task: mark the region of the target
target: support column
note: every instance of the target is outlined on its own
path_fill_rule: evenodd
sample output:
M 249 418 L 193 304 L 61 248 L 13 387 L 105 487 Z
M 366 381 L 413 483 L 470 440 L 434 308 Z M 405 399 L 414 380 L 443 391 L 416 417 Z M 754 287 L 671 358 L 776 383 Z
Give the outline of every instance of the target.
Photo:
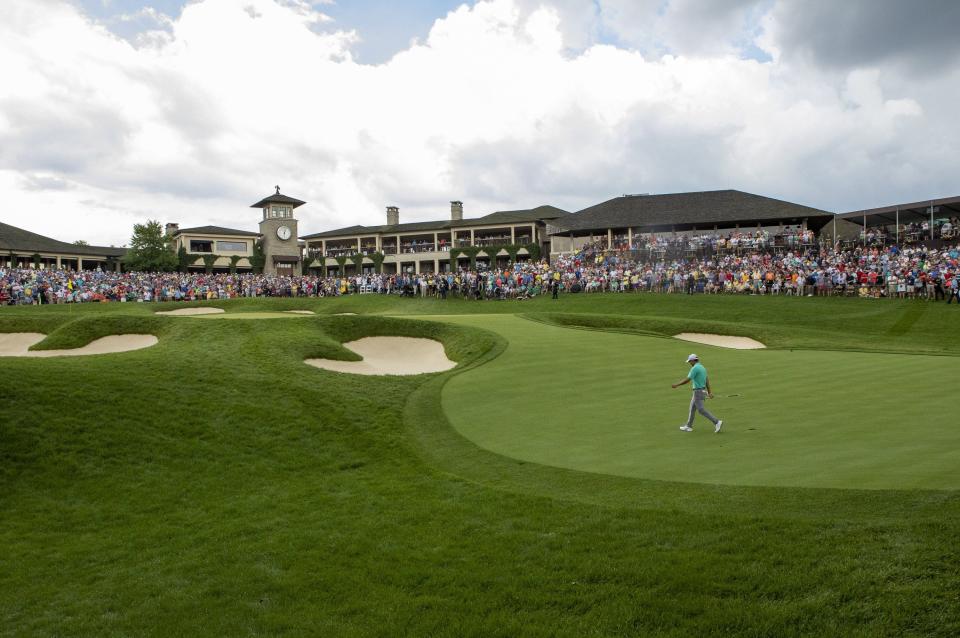
M 402 253 L 401 250 L 400 235 L 396 235 L 396 249 L 398 257 Z
M 434 273 L 437 274 L 440 272 L 439 265 L 439 261 L 438 259 L 434 259 Z
M 439 250 L 438 239 L 438 234 L 436 231 L 433 235 L 434 241 L 434 252 L 436 252 Z
M 899 206 L 896 211 L 895 232 L 895 242 L 899 247 Z
M 612 229 L 608 227 L 607 236 L 607 249 L 610 250 L 612 249 Z
M 628 249 L 632 250 L 633 248 L 633 238 L 632 227 L 628 227 Z
M 510 229 L 511 236 L 511 240 L 510 242 L 511 244 L 515 244 L 515 226 L 511 226 Z
M 83 268 L 83 262 L 82 257 L 78 256 L 77 257 L 77 271 L 81 271 Z
M 57 255 L 56 258 L 56 269 L 59 270 L 61 269 L 61 259 L 60 255 Z
M 475 246 L 475 236 L 474 229 L 470 228 L 470 245 L 471 247 Z

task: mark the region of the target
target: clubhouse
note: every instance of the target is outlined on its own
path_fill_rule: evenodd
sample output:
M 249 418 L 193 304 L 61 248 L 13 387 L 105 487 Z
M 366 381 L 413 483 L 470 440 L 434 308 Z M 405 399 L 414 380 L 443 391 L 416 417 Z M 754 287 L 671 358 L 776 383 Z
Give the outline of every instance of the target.
M 261 210 L 260 232 L 207 225 L 182 229 L 175 223 L 166 224 L 167 235 L 176 250 L 182 247 L 191 258 L 190 270 L 251 271 L 257 249 L 266 246 L 270 260 L 291 265 L 291 271 L 331 275 L 364 272 L 446 272 L 474 261 L 483 266 L 566 254 L 588 244 L 611 250 L 631 250 L 640 236 L 768 233 L 772 238 L 788 232 L 812 233 L 822 240 L 834 241 L 880 236 L 887 240 L 952 239 L 959 235 L 960 196 L 836 214 L 817 208 L 735 190 L 724 190 L 666 194 L 623 195 L 572 213 L 548 204 L 529 209 L 498 211 L 474 218 L 464 218 L 463 202 L 452 201 L 446 219 L 401 223 L 399 207 L 387 206 L 385 224 L 376 226 L 355 225 L 297 237 L 293 209 L 305 202 L 282 195 L 278 191 L 252 206 Z M 125 248 L 69 244 L 0 222 L 0 265 L 20 267 L 121 270 Z M 282 253 L 285 241 L 293 252 Z
M 449 219 L 437 221 L 399 223 L 399 207 L 389 206 L 386 210 L 386 224 L 378 226 L 354 226 L 304 236 L 305 247 L 304 264 L 330 274 L 336 273 L 342 265 L 350 273 L 350 265 L 363 268 L 372 272 L 375 265 L 373 255 L 381 254 L 383 273 L 411 272 L 426 273 L 450 271 L 458 266 L 469 264 L 471 252 L 479 263 L 489 264 L 497 259 L 522 261 L 550 253 L 550 237 L 558 220 L 570 215 L 567 211 L 547 205 L 531 209 L 495 212 L 478 218 L 463 219 L 463 202 L 452 200 Z

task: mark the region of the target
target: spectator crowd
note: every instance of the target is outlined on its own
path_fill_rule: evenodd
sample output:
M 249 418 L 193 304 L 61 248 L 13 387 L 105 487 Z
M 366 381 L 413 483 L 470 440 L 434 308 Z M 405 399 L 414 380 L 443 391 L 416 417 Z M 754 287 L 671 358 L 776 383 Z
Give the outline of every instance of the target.
M 670 258 L 636 249 L 628 251 L 607 250 L 600 245 L 587 245 L 576 253 L 560 256 L 552 261 L 524 262 L 491 268 L 483 266 L 438 274 L 360 274 L 348 276 L 308 275 L 289 277 L 247 273 L 220 274 L 75 271 L 9 268 L 0 270 L 0 304 L 44 304 L 110 302 L 196 301 L 245 297 L 315 297 L 365 293 L 446 298 L 451 295 L 472 299 L 524 299 L 544 294 L 595 293 L 732 294 L 810 296 L 837 295 L 880 298 L 919 298 L 960 302 L 960 244 L 936 249 L 918 245 L 896 246 L 866 245 L 846 248 L 816 244 L 799 230 L 791 245 L 774 251 L 762 237 L 737 238 L 737 246 L 746 241 L 747 249 Z

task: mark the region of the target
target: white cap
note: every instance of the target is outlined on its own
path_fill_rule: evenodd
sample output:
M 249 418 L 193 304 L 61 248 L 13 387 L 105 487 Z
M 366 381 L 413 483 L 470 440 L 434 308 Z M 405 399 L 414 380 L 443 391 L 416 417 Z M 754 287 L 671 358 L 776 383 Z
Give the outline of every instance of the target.
M 695 354 L 690 354 L 687 358 L 687 362 L 695 361 L 699 361 L 699 357 Z

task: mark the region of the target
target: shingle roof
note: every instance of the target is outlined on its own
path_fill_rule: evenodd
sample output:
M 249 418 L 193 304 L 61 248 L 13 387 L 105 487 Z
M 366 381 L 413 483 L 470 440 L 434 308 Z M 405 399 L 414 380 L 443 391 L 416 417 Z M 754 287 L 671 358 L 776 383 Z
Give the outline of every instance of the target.
M 221 235 L 244 236 L 259 236 L 260 233 L 248 231 L 208 225 L 209 226 L 193 227 L 194 228 L 179 229 L 174 232 L 174 236 L 181 234 Z
M 306 203 L 307 202 L 284 195 L 279 192 L 279 187 L 277 187 L 276 192 L 273 194 L 264 198 L 258 202 L 250 206 L 252 208 L 264 208 L 268 203 L 290 204 L 294 209 Z
M 780 200 L 735 190 L 721 190 L 655 195 L 638 195 L 617 197 L 552 222 L 562 230 L 553 234 L 563 234 L 571 231 L 600 230 L 611 228 L 642 227 L 701 224 L 705 226 L 722 223 L 739 223 L 748 224 L 767 221 L 808 219 L 811 227 L 818 228 L 834 218 L 832 213 L 818 209 Z
M 544 220 L 550 220 L 568 216 L 568 212 L 550 205 L 543 205 L 536 208 L 524 210 L 502 211 L 495 212 L 480 218 L 468 221 L 474 222 L 478 225 L 492 223 L 513 223 Z
M 4 223 L 0 223 L 0 251 L 10 251 L 36 253 L 34 252 L 84 255 L 109 256 L 121 257 L 126 254 L 127 248 L 93 246 L 81 246 L 57 240 Z
M 432 221 L 414 222 L 394 225 L 364 226 L 359 225 L 312 234 L 301 237 L 301 239 L 313 239 L 346 236 L 368 235 L 382 233 L 405 233 L 417 231 L 438 231 L 475 226 L 530 222 L 541 220 L 550 220 L 570 214 L 566 211 L 549 205 L 543 205 L 533 209 L 495 212 L 482 217 L 466 219 L 455 221 L 448 219 Z

